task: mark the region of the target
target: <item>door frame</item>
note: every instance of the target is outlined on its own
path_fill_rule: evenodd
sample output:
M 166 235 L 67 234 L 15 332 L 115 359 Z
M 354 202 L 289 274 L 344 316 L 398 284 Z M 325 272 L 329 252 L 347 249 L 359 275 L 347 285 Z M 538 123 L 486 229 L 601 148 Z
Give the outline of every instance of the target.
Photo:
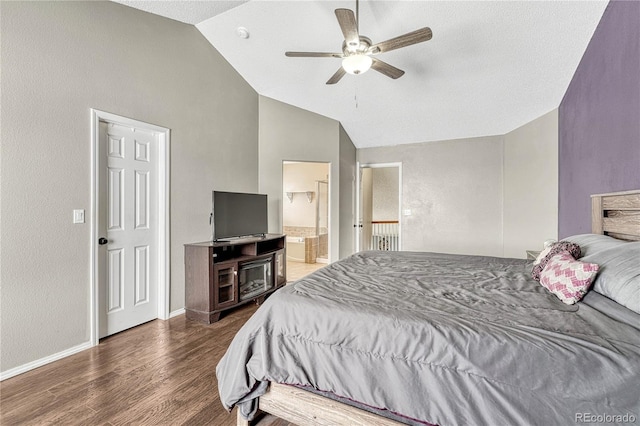
M 158 133 L 158 227 L 157 298 L 158 302 L 157 311 L 157 318 L 165 320 L 170 316 L 170 205 L 170 129 L 158 126 L 91 108 L 91 214 L 90 247 L 91 255 L 90 278 L 90 340 L 91 346 L 96 346 L 99 342 L 99 312 L 98 307 L 99 299 L 98 240 L 98 213 L 103 206 L 99 205 L 100 172 L 99 167 L 99 125 L 100 121 L 148 130 Z
M 402 231 L 403 225 L 402 216 L 402 162 L 376 163 L 360 163 L 358 160 L 357 164 L 356 183 L 356 224 L 354 225 L 355 233 L 354 237 L 355 238 L 356 252 L 362 251 L 361 243 L 362 231 L 360 226 L 362 218 L 360 213 L 362 200 L 361 186 L 362 168 L 385 168 L 398 167 L 398 242 L 399 250 L 402 250 Z

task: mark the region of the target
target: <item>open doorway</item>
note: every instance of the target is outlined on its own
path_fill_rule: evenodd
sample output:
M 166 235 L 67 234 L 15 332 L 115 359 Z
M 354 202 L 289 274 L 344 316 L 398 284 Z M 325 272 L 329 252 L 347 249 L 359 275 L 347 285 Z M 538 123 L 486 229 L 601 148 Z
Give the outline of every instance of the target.
M 284 194 L 282 208 L 282 216 L 283 232 L 286 236 L 287 270 L 288 280 L 293 281 L 323 266 L 329 261 L 330 235 L 329 204 L 330 196 L 329 192 L 330 184 L 330 162 L 317 162 L 283 161 L 283 179 L 282 186 Z
M 400 213 L 401 205 L 401 163 L 387 163 L 383 164 L 373 164 L 359 165 L 359 193 L 358 197 L 359 205 L 358 234 L 356 239 L 359 251 L 368 250 L 397 251 L 401 250 Z

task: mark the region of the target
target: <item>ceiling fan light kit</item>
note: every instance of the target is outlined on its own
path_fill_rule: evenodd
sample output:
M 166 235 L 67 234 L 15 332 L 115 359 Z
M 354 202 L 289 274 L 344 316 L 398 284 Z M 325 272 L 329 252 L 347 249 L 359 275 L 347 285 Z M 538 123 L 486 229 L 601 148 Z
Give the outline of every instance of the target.
M 362 74 L 371 68 L 373 61 L 371 57 L 364 54 L 354 54 L 344 58 L 342 62 L 342 66 L 347 73 L 354 75 Z
M 285 52 L 286 57 L 329 57 L 342 58 L 342 66 L 325 84 L 336 84 L 346 73 L 357 75 L 364 73 L 371 68 L 393 79 L 398 79 L 405 72 L 372 56 L 375 55 L 430 40 L 432 36 L 431 28 L 425 27 L 374 45 L 369 38 L 359 34 L 358 26 L 359 20 L 357 14 L 359 10 L 358 0 L 356 0 L 356 15 L 351 9 L 336 9 L 335 13 L 339 24 L 344 36 L 344 40 L 341 53 L 307 52 Z

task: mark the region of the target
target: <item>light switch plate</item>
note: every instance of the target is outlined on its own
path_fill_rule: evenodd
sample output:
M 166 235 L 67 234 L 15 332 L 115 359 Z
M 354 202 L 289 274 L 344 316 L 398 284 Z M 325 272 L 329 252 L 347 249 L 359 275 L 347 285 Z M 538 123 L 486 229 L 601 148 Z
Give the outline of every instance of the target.
M 75 209 L 73 212 L 73 222 L 74 224 L 85 223 L 85 210 L 83 209 Z
M 403 215 L 406 216 L 410 216 L 412 213 L 411 209 L 404 209 L 403 211 Z

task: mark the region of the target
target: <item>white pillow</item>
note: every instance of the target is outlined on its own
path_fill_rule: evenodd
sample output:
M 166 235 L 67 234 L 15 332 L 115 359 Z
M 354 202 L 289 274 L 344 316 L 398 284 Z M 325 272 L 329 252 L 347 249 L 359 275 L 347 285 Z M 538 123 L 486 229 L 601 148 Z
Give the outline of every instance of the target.
M 640 314 L 640 242 L 623 242 L 623 243 L 582 257 L 580 261 L 599 264 L 600 269 L 593 285 L 593 290 Z
M 628 242 L 622 241 L 603 234 L 579 234 L 562 239 L 562 241 L 568 241 L 579 245 L 581 249 L 581 258 L 597 252 L 622 245 L 628 244 Z

